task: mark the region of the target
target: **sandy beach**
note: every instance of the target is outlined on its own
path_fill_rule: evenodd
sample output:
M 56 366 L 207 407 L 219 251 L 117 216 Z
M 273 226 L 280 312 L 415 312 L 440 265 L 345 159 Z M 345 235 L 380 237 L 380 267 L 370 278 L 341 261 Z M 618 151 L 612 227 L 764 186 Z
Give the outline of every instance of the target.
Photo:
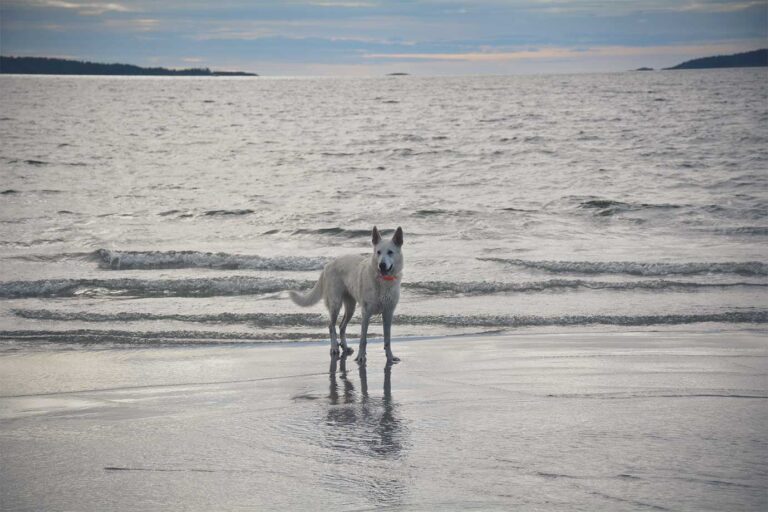
M 392 345 L 404 362 L 386 370 L 380 342 L 370 345 L 368 369 L 361 371 L 353 361 L 331 361 L 326 344 L 88 350 L 17 350 L 0 356 L 0 491 L 2 510 L 375 510 L 764 510 L 768 504 L 766 481 L 768 474 L 768 342 L 763 331 L 722 332 L 533 334 L 399 341 Z

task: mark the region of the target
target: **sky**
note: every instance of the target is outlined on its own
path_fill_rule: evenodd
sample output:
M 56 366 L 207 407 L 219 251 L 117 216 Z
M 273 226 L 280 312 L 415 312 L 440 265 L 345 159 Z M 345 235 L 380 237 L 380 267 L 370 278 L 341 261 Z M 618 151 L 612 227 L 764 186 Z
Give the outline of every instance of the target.
M 643 66 L 658 68 L 670 66 L 692 58 L 768 48 L 768 0 L 251 0 L 108 0 L 0 0 L 0 54 L 19 56 L 42 56 L 176 68 L 205 67 L 215 70 L 238 70 L 278 76 L 315 75 L 379 75 L 396 72 L 426 75 L 513 74 L 623 71 Z

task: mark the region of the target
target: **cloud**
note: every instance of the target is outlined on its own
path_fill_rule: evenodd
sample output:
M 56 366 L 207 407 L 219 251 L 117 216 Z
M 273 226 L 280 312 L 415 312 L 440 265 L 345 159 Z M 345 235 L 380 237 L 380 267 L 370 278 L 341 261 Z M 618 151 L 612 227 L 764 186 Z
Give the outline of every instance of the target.
M 255 41 L 271 38 L 281 38 L 297 40 L 323 39 L 329 41 L 353 41 L 369 44 L 392 44 L 413 45 L 416 40 L 412 35 L 421 34 L 424 38 L 440 29 L 436 26 L 430 26 L 422 21 L 405 18 L 382 16 L 368 16 L 351 19 L 330 19 L 320 18 L 259 20 L 255 21 L 210 21 L 200 25 L 190 37 L 198 41 Z M 390 30 L 393 26 L 398 27 L 397 34 Z
M 87 16 L 97 16 L 109 12 L 131 12 L 132 10 L 119 3 L 109 2 L 96 2 L 92 1 L 86 2 L 79 2 L 56 0 L 45 0 L 42 5 L 49 7 L 74 10 L 79 14 Z
M 743 50 L 743 44 L 725 43 L 718 44 L 686 45 L 651 46 L 606 46 L 591 48 L 577 48 L 555 47 L 516 50 L 512 51 L 494 51 L 451 53 L 367 53 L 362 56 L 367 59 L 381 59 L 397 61 L 456 61 L 479 62 L 498 62 L 523 60 L 579 59 L 601 57 L 627 57 L 654 56 L 667 53 L 684 54 L 701 54 L 736 51 Z
M 155 31 L 159 29 L 161 25 L 161 21 L 157 19 L 147 18 L 132 18 L 128 19 L 109 19 L 104 21 L 103 25 L 109 28 L 143 32 Z
M 742 11 L 759 6 L 768 7 L 768 0 L 646 0 L 642 1 L 632 0 L 537 0 L 505 1 L 496 2 L 496 5 L 515 6 L 520 9 L 545 12 L 550 14 L 589 13 L 598 16 L 611 16 L 633 14 L 643 12 L 690 12 L 713 13 Z
M 336 0 L 338 1 L 330 0 L 326 1 L 320 0 L 309 0 L 304 3 L 311 5 L 322 7 L 330 7 L 353 8 L 368 8 L 375 7 L 378 5 L 374 2 L 358 1 L 348 1 Z
M 744 1 L 740 2 L 728 1 L 692 1 L 678 9 L 681 11 L 708 12 L 734 12 L 749 9 L 760 6 L 764 7 L 768 7 L 768 1 L 763 0 L 759 1 Z

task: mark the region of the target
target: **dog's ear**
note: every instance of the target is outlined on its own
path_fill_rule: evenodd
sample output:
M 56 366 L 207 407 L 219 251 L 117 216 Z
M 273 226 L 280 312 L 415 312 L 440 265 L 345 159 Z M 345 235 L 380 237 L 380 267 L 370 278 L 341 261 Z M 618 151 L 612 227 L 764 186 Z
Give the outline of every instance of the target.
M 372 243 L 375 247 L 381 241 L 381 237 L 378 230 L 376 226 L 373 227 L 372 236 Z
M 398 227 L 396 230 L 394 235 L 392 239 L 396 246 L 401 247 L 403 244 L 403 232 L 401 227 Z

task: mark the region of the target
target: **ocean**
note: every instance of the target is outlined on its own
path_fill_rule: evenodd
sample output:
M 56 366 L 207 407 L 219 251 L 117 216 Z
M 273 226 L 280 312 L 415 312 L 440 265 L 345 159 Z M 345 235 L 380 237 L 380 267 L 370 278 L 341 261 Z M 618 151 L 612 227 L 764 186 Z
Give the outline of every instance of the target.
M 0 76 L 0 350 L 215 344 L 328 342 L 323 304 L 304 310 L 290 302 L 286 291 L 311 287 L 325 263 L 338 255 L 368 253 L 373 225 L 389 233 L 398 225 L 405 231 L 403 288 L 392 334 L 396 339 L 519 332 L 610 332 L 614 330 L 759 330 L 768 324 L 768 72 L 765 68 L 536 76 L 430 78 L 407 76 L 371 78 L 219 78 Z M 350 326 L 350 338 L 358 337 L 358 314 Z M 372 324 L 371 337 L 381 338 L 381 323 Z
M 437 78 L 167 78 L 0 76 L 0 507 L 4 510 L 457 510 L 766 510 L 768 266 L 768 69 L 728 69 L 580 75 Z M 367 366 L 328 356 L 327 322 L 322 303 L 303 310 L 290 301 L 287 290 L 310 288 L 331 257 L 368 253 L 374 224 L 388 236 L 399 225 L 405 230 L 403 288 L 393 327 L 393 351 L 403 362 L 385 367 L 381 322 L 372 324 Z M 356 349 L 359 315 L 347 331 Z

